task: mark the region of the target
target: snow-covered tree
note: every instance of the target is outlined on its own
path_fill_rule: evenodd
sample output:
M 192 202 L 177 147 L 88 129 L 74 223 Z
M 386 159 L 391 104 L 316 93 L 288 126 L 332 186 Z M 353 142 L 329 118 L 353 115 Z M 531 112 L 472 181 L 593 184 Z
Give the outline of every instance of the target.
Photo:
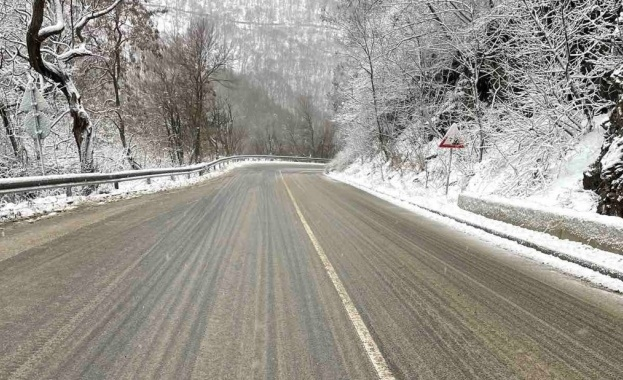
M 73 122 L 73 134 L 78 148 L 82 172 L 91 172 L 95 170 L 93 159 L 93 128 L 90 116 L 83 104 L 81 94 L 75 83 L 72 72 L 72 66 L 78 58 L 92 55 L 85 29 L 91 21 L 104 16 L 112 11 L 120 4 L 122 0 L 116 0 L 106 4 L 83 2 L 78 3 L 76 7 L 70 7 L 59 0 L 32 0 L 32 4 L 29 23 L 25 33 L 25 44 L 28 58 L 30 65 L 35 71 L 54 83 L 58 89 L 65 96 Z M 71 19 L 71 24 L 67 26 L 66 18 Z M 102 7 L 96 9 L 98 5 Z

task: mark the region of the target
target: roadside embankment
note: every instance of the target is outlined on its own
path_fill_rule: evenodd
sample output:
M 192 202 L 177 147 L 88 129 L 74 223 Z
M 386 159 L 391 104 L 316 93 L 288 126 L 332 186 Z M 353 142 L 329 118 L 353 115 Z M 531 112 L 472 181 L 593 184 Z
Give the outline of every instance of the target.
M 555 208 L 545 208 L 539 205 L 521 201 L 489 196 L 485 199 L 469 194 L 461 194 L 458 198 L 458 205 L 461 209 L 493 219 L 535 231 L 544 232 L 559 238 L 579 242 L 603 250 L 623 254 L 623 220 L 618 218 Z

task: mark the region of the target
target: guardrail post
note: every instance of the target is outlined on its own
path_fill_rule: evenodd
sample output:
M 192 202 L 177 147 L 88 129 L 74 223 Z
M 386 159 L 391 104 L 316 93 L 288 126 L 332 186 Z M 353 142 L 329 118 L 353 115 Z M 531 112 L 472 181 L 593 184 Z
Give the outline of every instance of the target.
M 147 178 L 146 181 L 148 185 L 151 185 L 152 181 L 151 182 L 151 178 Z
M 115 190 L 119 190 L 119 184 L 118 182 L 114 182 L 114 188 Z
M 191 173 L 188 173 L 187 176 L 188 179 L 191 179 Z
M 72 195 L 72 188 L 73 187 L 70 186 L 66 187 L 66 195 L 67 197 L 71 197 Z
M 175 181 L 176 179 L 174 175 L 171 175 L 170 177 L 171 181 Z

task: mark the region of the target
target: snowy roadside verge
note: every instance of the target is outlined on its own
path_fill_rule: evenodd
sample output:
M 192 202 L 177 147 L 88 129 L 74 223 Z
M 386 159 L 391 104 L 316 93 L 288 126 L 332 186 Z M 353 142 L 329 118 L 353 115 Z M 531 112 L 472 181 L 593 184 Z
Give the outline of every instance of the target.
M 64 211 L 72 210 L 83 204 L 99 204 L 137 197 L 143 195 L 194 185 L 220 176 L 236 168 L 252 165 L 265 164 L 291 164 L 295 162 L 266 161 L 244 161 L 227 164 L 224 168 L 216 169 L 202 176 L 194 175 L 189 178 L 187 175 L 176 175 L 174 181 L 170 176 L 153 178 L 149 181 L 143 179 L 119 182 L 119 189 L 114 189 L 113 184 L 99 185 L 96 193 L 86 196 L 79 195 L 69 196 L 65 195 L 63 190 L 42 190 L 42 196 L 14 203 L 10 202 L 0 204 L 0 223 L 26 220 L 32 222 L 44 217 L 50 217 Z M 322 166 L 314 163 L 295 163 L 299 165 Z M 44 195 L 52 193 L 57 195 Z
M 454 204 L 422 197 L 404 197 L 399 190 L 376 183 L 373 190 L 363 179 L 355 178 L 340 172 L 331 172 L 326 175 L 333 179 L 350 185 L 396 205 L 431 219 L 448 225 L 457 230 L 471 235 L 513 253 L 526 257 L 610 290 L 623 293 L 623 256 L 603 251 L 575 242 L 562 240 L 548 234 L 534 231 L 486 218 L 463 210 Z

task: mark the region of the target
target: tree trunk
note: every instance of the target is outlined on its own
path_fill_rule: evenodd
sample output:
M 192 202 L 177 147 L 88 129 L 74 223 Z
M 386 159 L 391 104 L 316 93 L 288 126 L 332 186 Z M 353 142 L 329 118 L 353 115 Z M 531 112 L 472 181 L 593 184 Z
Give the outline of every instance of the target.
M 605 134 L 605 140 L 601 150 L 601 154 L 595 163 L 584 173 L 583 184 L 585 189 L 596 191 L 599 196 L 599 200 L 597 210 L 600 214 L 623 217 L 623 100 L 620 100 L 610 116 L 610 121 L 609 126 Z M 603 163 L 602 159 L 607 156 L 607 160 Z
M 482 162 L 484 154 L 485 148 L 485 135 L 483 126 L 482 117 L 481 107 L 477 85 L 477 83 L 480 78 L 480 72 L 479 67 L 475 64 L 474 70 L 474 74 L 471 79 L 471 90 L 474 103 L 474 110 L 478 127 L 479 140 L 478 153 L 478 162 Z
M 195 138 L 194 143 L 193 156 L 191 160 L 191 162 L 198 163 L 201 159 L 202 152 L 201 151 L 201 127 L 198 125 L 196 128 Z
M 182 166 L 184 163 L 184 153 L 183 148 L 181 144 L 181 130 L 179 118 L 173 115 L 168 115 L 169 122 L 165 124 L 166 129 L 170 146 L 172 152 L 173 164 Z
M 174 135 L 175 148 L 179 166 L 184 165 L 184 149 L 182 143 L 183 139 L 182 141 L 181 121 L 178 113 L 172 120 L 173 124 L 172 126 Z
M 118 124 L 117 126 L 121 143 L 123 148 L 125 157 L 130 166 L 133 170 L 137 170 L 141 169 L 140 164 L 134 160 L 131 149 L 127 144 L 125 122 L 121 110 L 121 100 L 119 83 L 120 63 L 120 53 L 116 50 L 115 55 L 116 65 L 112 77 L 113 86 L 115 97 L 115 105 L 117 109 L 116 114 L 117 114 Z
M 372 59 L 370 55 L 368 55 L 369 71 L 369 75 L 372 93 L 374 113 L 377 127 L 378 138 L 380 145 L 382 151 L 386 160 L 389 160 L 390 156 L 387 147 L 387 137 L 385 134 L 381 125 L 378 108 L 378 104 L 376 86 L 375 82 L 374 69 Z
M 73 119 L 73 126 L 72 130 L 78 149 L 81 167 L 81 172 L 86 173 L 90 173 L 95 171 L 93 156 L 93 131 L 90 117 L 82 105 L 79 94 L 73 83 L 70 79 L 65 85 L 64 91 L 68 99 L 69 104 L 70 114 Z
M 11 124 L 6 108 L 3 104 L 0 104 L 0 116 L 2 119 L 5 130 L 10 142 L 15 156 L 18 161 L 21 161 L 21 155 L 22 149 L 21 145 L 15 135 L 15 129 L 11 125 Z
M 201 73 L 199 73 L 195 82 L 195 99 L 196 103 L 195 105 L 194 116 L 192 120 L 192 124 L 195 128 L 195 134 L 193 144 L 193 152 L 190 162 L 199 163 L 202 158 L 202 152 L 201 129 L 203 127 L 204 119 L 204 114 L 205 84 L 203 81 Z M 201 67 L 200 63 L 197 67 Z
M 140 164 L 133 158 L 132 151 L 127 142 L 125 131 L 125 122 L 122 117 L 118 112 L 118 117 L 119 121 L 118 130 L 120 139 L 124 152 L 125 157 L 130 166 L 134 170 L 140 170 L 141 168 Z

